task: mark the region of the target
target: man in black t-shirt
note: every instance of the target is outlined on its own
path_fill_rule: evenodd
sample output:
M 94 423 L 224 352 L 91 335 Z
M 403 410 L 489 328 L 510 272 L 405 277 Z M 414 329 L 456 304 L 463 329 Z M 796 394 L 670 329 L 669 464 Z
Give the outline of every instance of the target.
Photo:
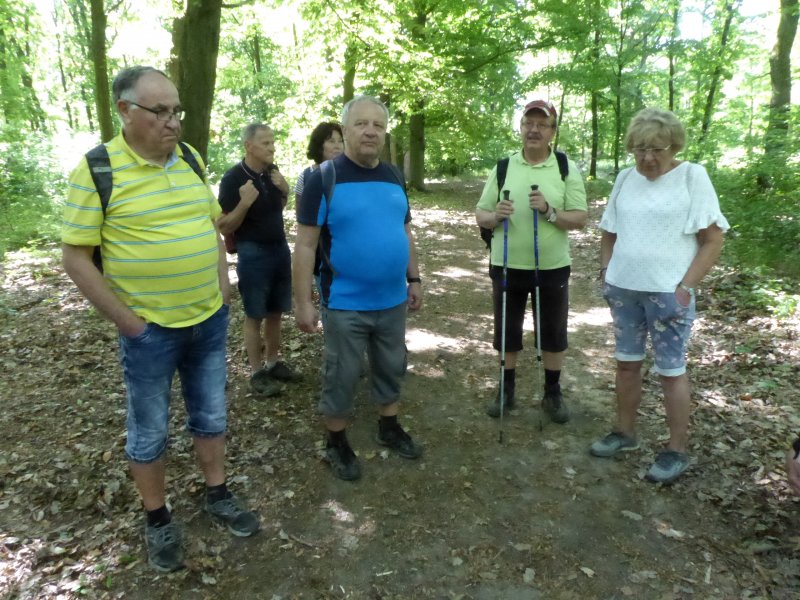
M 274 163 L 274 133 L 267 125 L 256 123 L 243 128 L 245 158 L 226 172 L 220 183 L 219 201 L 224 214 L 216 221 L 219 229 L 225 236 L 234 235 L 238 257 L 237 267 L 238 285 L 245 312 L 244 335 L 246 349 L 251 370 L 250 382 L 253 390 L 268 397 L 281 392 L 282 382 L 298 380 L 299 376 L 292 368 L 279 358 L 282 314 L 291 310 L 291 256 L 284 229 L 283 214 L 290 187 Z

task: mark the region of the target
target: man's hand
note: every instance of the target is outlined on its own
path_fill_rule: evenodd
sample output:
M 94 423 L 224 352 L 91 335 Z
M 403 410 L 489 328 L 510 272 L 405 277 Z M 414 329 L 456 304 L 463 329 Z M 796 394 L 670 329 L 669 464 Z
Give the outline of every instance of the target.
M 508 200 L 502 200 L 496 205 L 495 215 L 496 221 L 502 221 L 508 218 L 514 211 L 514 206 L 512 201 Z
M 319 314 L 312 302 L 310 301 L 296 302 L 295 311 L 295 320 L 298 327 L 302 331 L 308 333 L 314 333 L 318 330 L 319 318 Z
M 421 284 L 417 282 L 412 283 L 408 284 L 408 306 L 410 310 L 415 311 L 420 309 L 422 305 L 422 293 Z
M 529 194 L 529 205 L 532 210 L 537 210 L 540 214 L 544 214 L 549 211 L 549 205 L 541 191 L 537 189 L 538 190 L 532 190 Z
M 288 196 L 289 190 L 289 185 L 283 176 L 277 168 L 270 170 L 270 177 L 272 182 L 281 192 L 284 196 Z
M 249 208 L 255 201 L 258 197 L 259 193 L 252 180 L 248 179 L 244 185 L 239 188 L 240 196 L 240 202 Z

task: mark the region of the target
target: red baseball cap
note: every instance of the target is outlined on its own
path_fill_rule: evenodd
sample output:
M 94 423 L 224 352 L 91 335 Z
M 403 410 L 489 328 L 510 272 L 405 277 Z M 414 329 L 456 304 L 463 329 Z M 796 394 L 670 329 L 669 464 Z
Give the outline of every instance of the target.
M 522 115 L 527 115 L 528 112 L 532 110 L 539 110 L 545 113 L 546 117 L 552 117 L 557 120 L 557 112 L 554 106 L 551 102 L 543 100 L 535 100 L 526 104 Z

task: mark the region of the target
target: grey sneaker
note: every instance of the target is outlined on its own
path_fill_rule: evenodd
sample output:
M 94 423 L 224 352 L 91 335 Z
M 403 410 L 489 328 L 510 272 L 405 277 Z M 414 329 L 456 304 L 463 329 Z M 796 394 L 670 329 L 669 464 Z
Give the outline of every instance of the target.
M 340 479 L 347 481 L 355 481 L 361 477 L 361 470 L 359 461 L 349 444 L 342 446 L 336 446 L 328 444 L 325 450 L 325 459 L 330 465 L 335 476 Z
M 240 537 L 247 537 L 252 535 L 259 530 L 259 521 L 257 516 L 253 512 L 246 510 L 242 503 L 235 495 L 231 494 L 228 498 L 211 503 L 206 500 L 205 509 L 210 515 L 218 521 L 226 525 L 229 531 L 234 535 Z
M 498 389 L 495 399 L 490 402 L 486 407 L 486 414 L 493 418 L 499 418 L 501 413 L 500 400 L 500 390 Z M 505 386 L 504 392 L 505 394 L 505 400 L 503 404 L 504 413 L 507 415 L 509 411 L 515 409 L 514 392 L 514 388 L 512 387 Z
M 182 538 L 180 529 L 176 522 L 172 521 L 167 524 L 159 527 L 146 525 L 145 530 L 145 538 L 149 565 L 159 572 L 166 573 L 184 568 L 184 554 L 182 546 Z
M 675 481 L 681 474 L 687 470 L 690 464 L 688 454 L 670 450 L 665 450 L 658 453 L 654 463 L 647 472 L 646 477 L 649 481 L 666 484 Z
M 302 379 L 301 375 L 284 361 L 277 361 L 275 365 L 268 369 L 268 375 L 276 380 L 286 382 L 295 382 Z
M 269 371 L 262 368 L 251 376 L 250 381 L 251 389 L 257 394 L 267 397 L 278 395 L 283 391 L 283 386 L 281 382 L 271 376 Z
M 594 442 L 589 449 L 590 454 L 596 457 L 611 457 L 620 452 L 632 451 L 639 448 L 639 444 L 636 438 L 614 431 L 603 438 Z
M 382 428 L 379 421 L 378 433 L 375 438 L 376 442 L 393 450 L 400 456 L 407 459 L 418 459 L 423 453 L 423 449 L 407 434 L 399 423 L 393 427 L 387 428 Z
M 570 418 L 570 414 L 562 395 L 560 384 L 550 386 L 546 386 L 544 395 L 542 401 L 542 409 L 554 423 L 561 424 L 568 422 Z

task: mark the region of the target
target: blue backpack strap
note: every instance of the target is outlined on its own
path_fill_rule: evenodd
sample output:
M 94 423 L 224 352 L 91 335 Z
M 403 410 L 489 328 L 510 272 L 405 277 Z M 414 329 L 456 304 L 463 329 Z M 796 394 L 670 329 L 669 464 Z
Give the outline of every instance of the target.
M 325 160 L 320 166 L 320 170 L 322 182 L 322 188 L 326 201 L 326 217 L 325 221 L 327 222 L 327 216 L 329 212 L 334 193 L 334 189 L 336 184 L 336 172 L 334 164 L 332 160 Z
M 568 159 L 566 153 L 556 150 L 555 154 L 558 165 L 559 171 L 562 181 L 565 181 L 569 173 Z

